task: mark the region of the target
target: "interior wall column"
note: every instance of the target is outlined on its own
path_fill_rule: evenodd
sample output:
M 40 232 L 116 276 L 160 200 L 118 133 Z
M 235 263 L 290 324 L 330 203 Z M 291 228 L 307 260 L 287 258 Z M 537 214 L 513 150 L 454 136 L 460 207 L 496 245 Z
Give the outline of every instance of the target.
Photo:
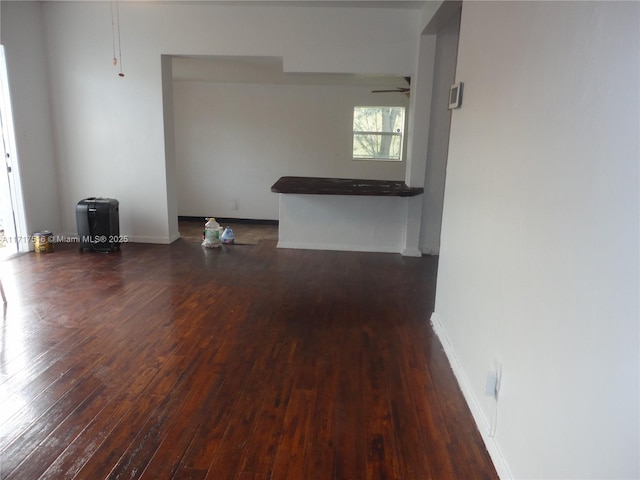
M 435 59 L 436 35 L 421 35 L 419 41 L 416 74 L 412 79 L 411 86 L 411 97 L 409 123 L 409 140 L 407 155 L 407 166 L 405 176 L 405 182 L 410 187 L 423 187 L 426 168 L 432 93 Z M 421 252 L 419 248 L 422 207 L 422 196 L 410 199 L 407 203 L 407 212 L 405 228 L 405 244 L 402 254 L 408 256 L 420 256 Z

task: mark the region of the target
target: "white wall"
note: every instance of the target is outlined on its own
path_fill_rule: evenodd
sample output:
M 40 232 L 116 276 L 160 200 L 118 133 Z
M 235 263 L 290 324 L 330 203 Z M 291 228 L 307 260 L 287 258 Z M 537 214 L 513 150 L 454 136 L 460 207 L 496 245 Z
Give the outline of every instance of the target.
M 58 161 L 62 214 L 62 230 L 75 233 L 75 204 L 80 199 L 94 194 L 120 199 L 120 232 L 135 241 L 168 242 L 172 236 L 168 213 L 174 209 L 165 156 L 161 54 L 282 56 L 286 71 L 411 75 L 415 64 L 419 19 L 414 10 L 276 6 L 154 2 L 119 2 L 124 78 L 120 78 L 112 64 L 112 38 L 110 2 L 45 2 L 43 6 L 53 117 L 55 153 Z M 18 2 L 9 10 L 2 1 L 3 23 L 24 11 L 26 2 Z M 26 72 L 17 81 L 28 80 Z
M 279 194 L 280 219 L 278 248 L 290 248 L 395 253 L 400 253 L 403 247 L 404 219 L 406 215 L 407 205 L 411 197 L 367 197 L 363 196 Z
M 19 5 L 12 2 L 2 2 L 0 6 L 2 11 L 1 24 L 1 40 L 5 48 L 16 139 L 16 150 L 20 173 L 26 218 L 26 227 L 29 234 L 47 229 L 56 234 L 61 233 L 60 201 L 58 185 L 58 179 L 51 125 L 52 118 L 50 108 L 42 8 L 39 2 L 24 2 Z
M 178 187 L 178 214 L 188 216 L 212 216 L 255 219 L 278 219 L 278 195 L 271 192 L 270 187 L 282 176 L 304 176 L 404 180 L 406 162 L 353 161 L 352 156 L 352 135 L 353 107 L 357 105 L 396 105 L 408 107 L 408 98 L 400 94 L 371 94 L 371 86 L 320 85 L 285 85 L 250 83 L 216 83 L 175 81 L 174 100 Z
M 168 214 L 169 242 L 179 238 L 178 225 L 178 206 L 177 193 L 178 187 L 175 145 L 174 110 L 173 69 L 172 57 L 164 54 L 161 60 L 163 103 L 164 129 L 165 165 Z
M 434 321 L 503 478 L 534 479 L 628 479 L 639 477 L 639 258 L 640 4 L 631 2 L 467 2 L 463 6 L 456 80 L 465 82 L 463 107 L 453 113 L 446 182 L 442 236 Z M 485 437 L 494 413 L 493 399 L 484 396 L 486 375 L 495 361 L 504 362 L 495 438 Z
M 436 39 L 436 49 L 433 82 L 433 91 L 431 105 L 431 114 L 424 187 L 420 241 L 420 250 L 425 254 L 439 254 L 442 216 L 451 113 L 448 108 L 449 88 L 454 82 L 456 65 L 460 15 L 458 11 L 453 13 L 437 32 Z
M 429 34 L 419 35 L 419 48 L 416 63 L 416 74 L 412 80 L 411 102 L 409 120 L 408 162 L 405 176 L 407 185 L 411 187 L 423 187 L 425 177 L 431 115 L 430 114 L 433 88 L 436 36 Z M 408 198 L 406 224 L 403 255 L 420 257 L 422 253 L 419 248 L 420 242 L 422 195 Z M 424 20 L 426 6 L 422 13 Z

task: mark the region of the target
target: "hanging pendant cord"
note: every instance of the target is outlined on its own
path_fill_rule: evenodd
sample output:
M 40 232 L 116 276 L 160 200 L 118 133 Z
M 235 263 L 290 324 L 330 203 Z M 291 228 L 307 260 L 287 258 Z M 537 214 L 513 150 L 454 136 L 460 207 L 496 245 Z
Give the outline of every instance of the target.
M 118 36 L 118 43 L 119 57 L 120 71 L 119 76 L 123 77 L 124 75 L 122 67 L 122 62 L 121 41 L 120 23 L 119 8 L 119 2 L 116 2 L 116 14 L 117 18 Z
M 115 33 L 114 7 L 114 2 L 111 2 L 110 6 L 111 14 L 112 37 L 113 55 L 113 62 L 114 66 L 117 65 L 118 61 L 116 56 Z

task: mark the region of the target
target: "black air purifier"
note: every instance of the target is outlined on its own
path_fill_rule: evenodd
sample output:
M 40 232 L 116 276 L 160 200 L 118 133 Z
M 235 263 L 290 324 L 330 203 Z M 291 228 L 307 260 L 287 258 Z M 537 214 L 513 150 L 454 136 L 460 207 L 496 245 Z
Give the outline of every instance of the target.
M 76 217 L 80 248 L 80 252 L 85 249 L 93 251 L 106 252 L 120 251 L 119 220 L 119 201 L 115 199 L 92 197 L 81 200 L 76 207 Z

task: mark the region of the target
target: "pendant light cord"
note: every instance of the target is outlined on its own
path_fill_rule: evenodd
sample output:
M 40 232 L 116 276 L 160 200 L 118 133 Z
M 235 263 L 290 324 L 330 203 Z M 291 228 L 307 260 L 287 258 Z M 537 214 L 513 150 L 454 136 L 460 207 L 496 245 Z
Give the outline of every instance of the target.
M 116 2 L 111 2 L 111 15 L 112 35 L 113 57 L 113 62 L 114 66 L 119 65 L 120 70 L 119 75 L 120 77 L 124 77 L 122 66 L 121 34 L 120 24 L 119 7 L 119 2 L 115 1 Z M 117 34 L 118 56 L 116 56 L 116 24 L 117 26 Z
M 119 76 L 123 77 L 124 75 L 122 65 L 122 59 L 121 42 L 120 23 L 119 8 L 119 4 L 120 3 L 116 2 L 117 28 L 118 26 L 118 41 L 119 59 L 120 71 Z
M 114 9 L 114 4 L 112 1 L 110 5 L 111 15 L 112 36 L 113 56 L 113 62 L 114 66 L 118 63 L 117 56 L 116 58 L 115 30 Z

